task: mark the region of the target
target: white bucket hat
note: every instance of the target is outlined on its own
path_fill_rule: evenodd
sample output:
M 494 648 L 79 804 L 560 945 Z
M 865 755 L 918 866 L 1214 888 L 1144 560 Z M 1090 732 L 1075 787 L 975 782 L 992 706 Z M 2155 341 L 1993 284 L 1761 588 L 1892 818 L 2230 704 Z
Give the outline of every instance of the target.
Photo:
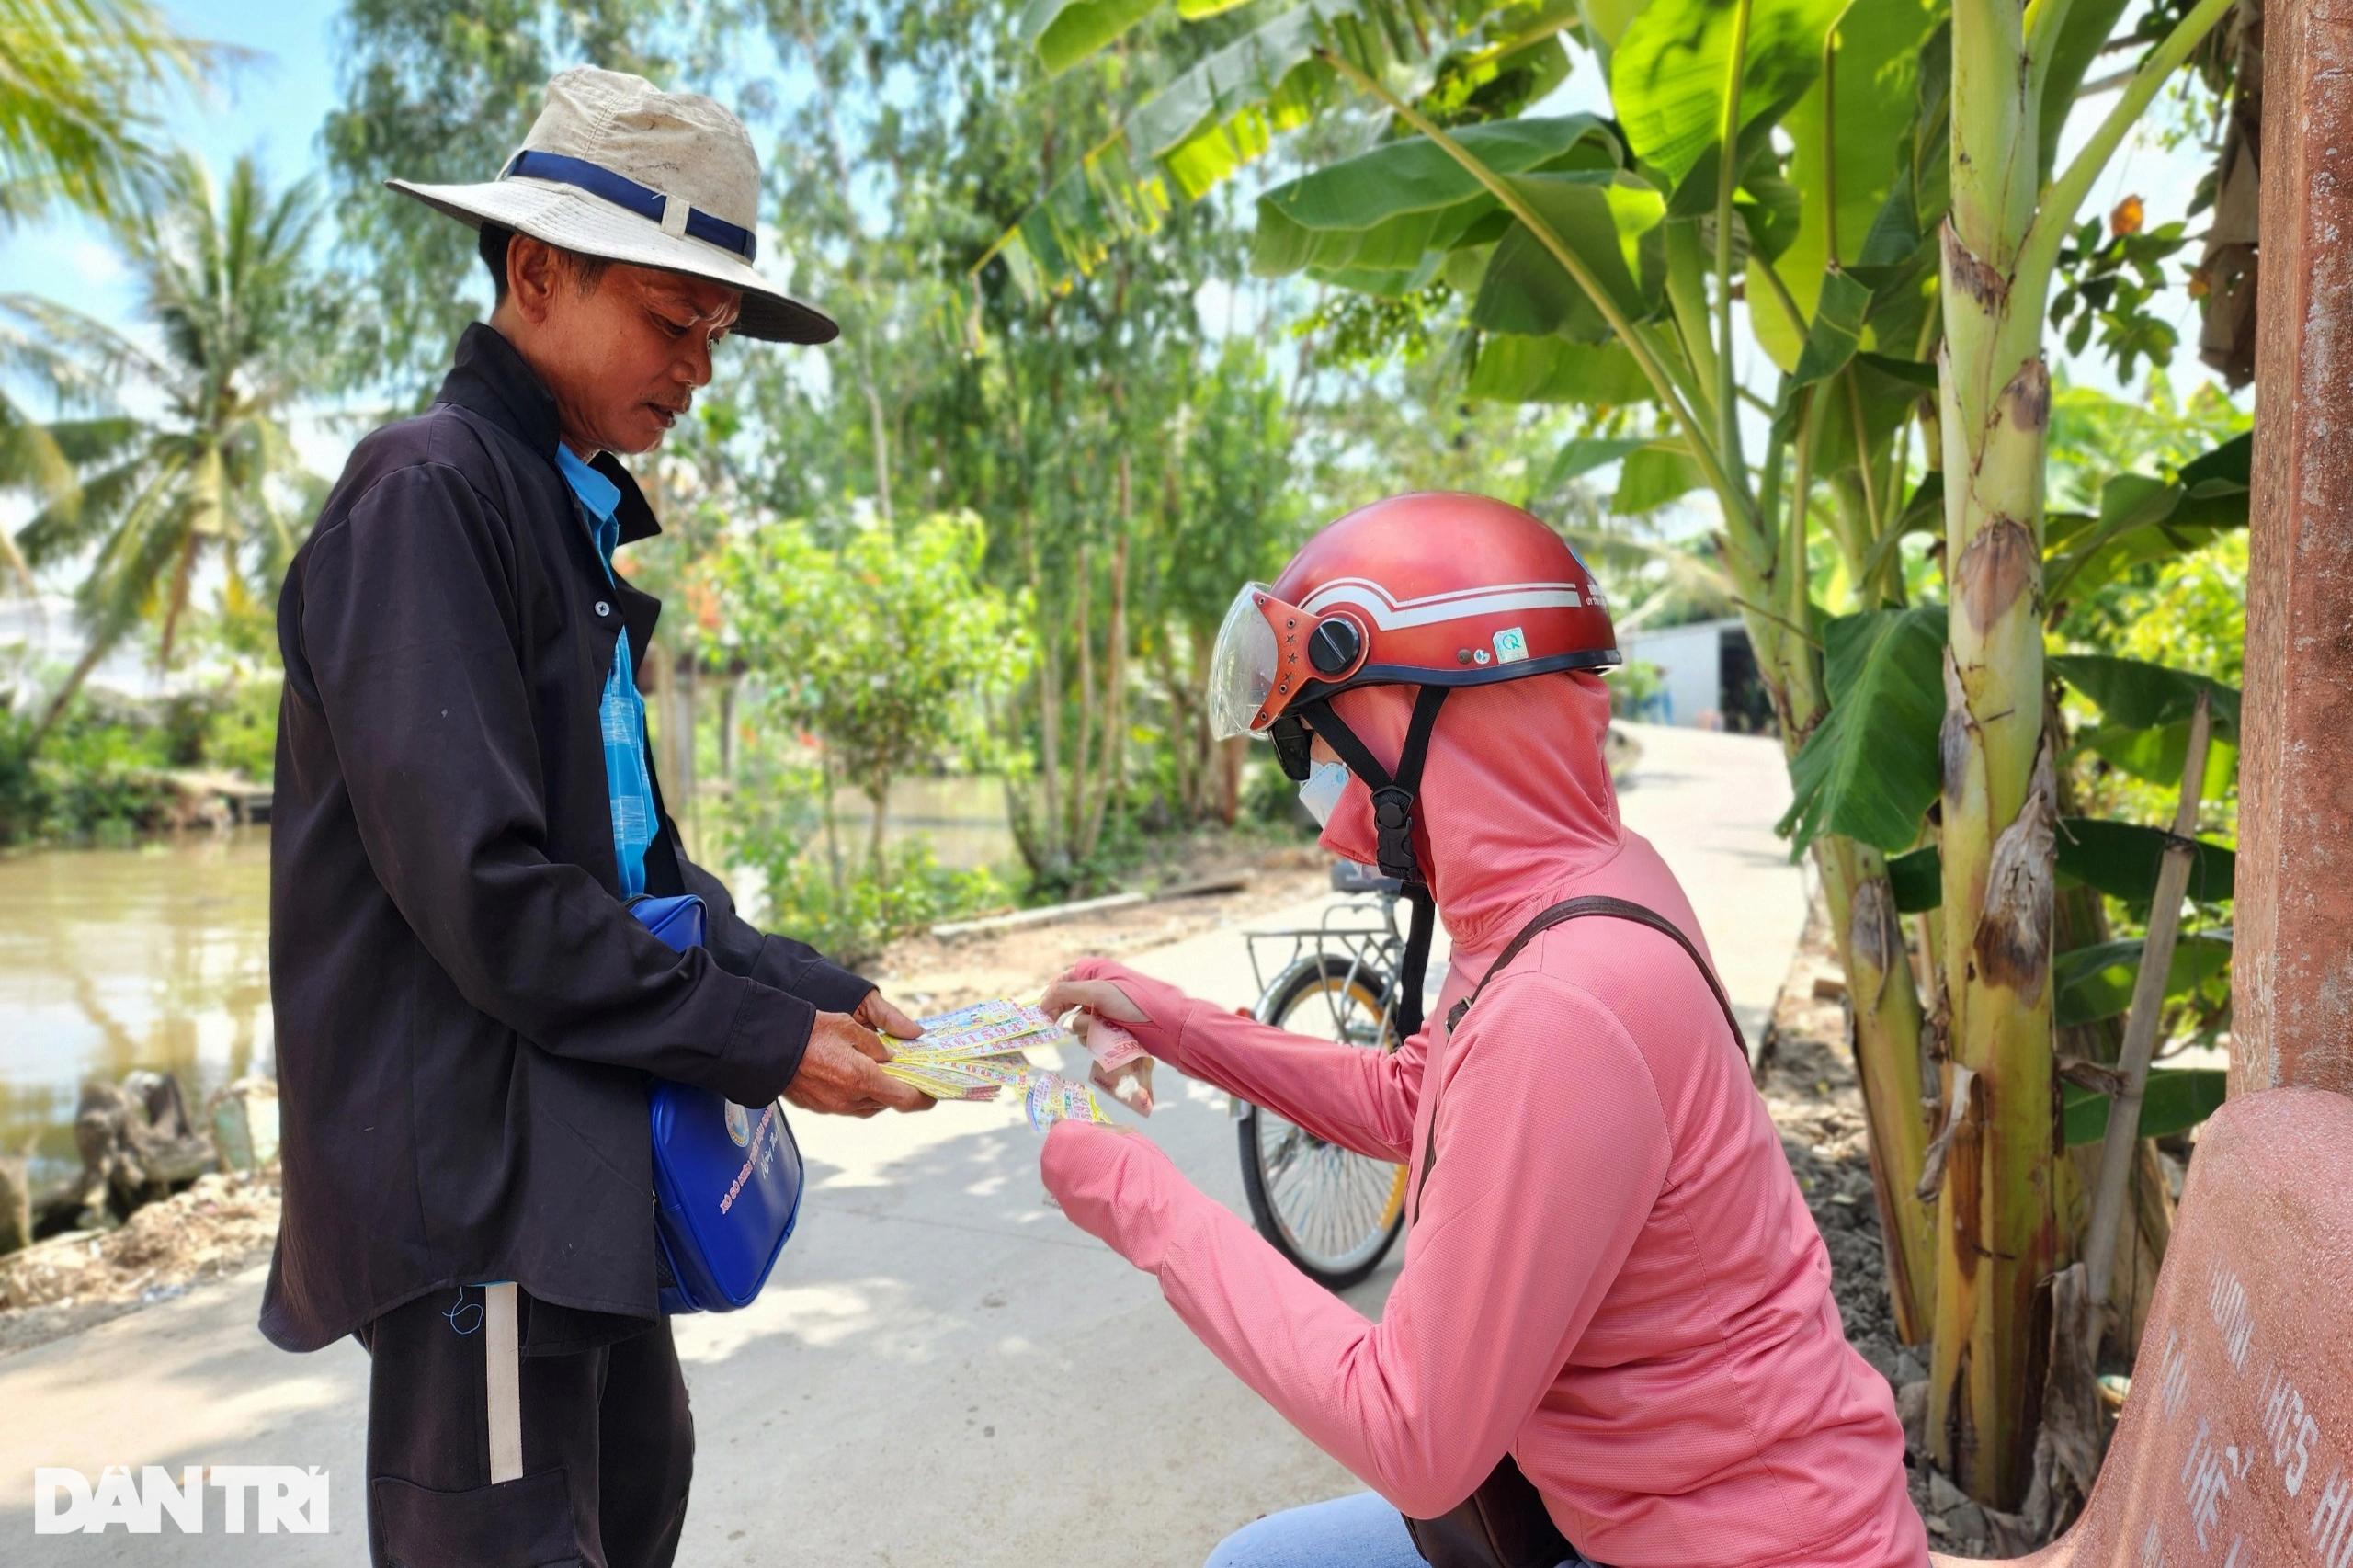
M 702 278 L 742 291 L 737 333 L 758 339 L 809 344 L 827 343 L 838 335 L 837 324 L 822 312 L 785 294 L 755 270 L 760 167 L 749 136 L 734 114 L 703 95 L 665 93 L 637 75 L 583 66 L 564 71 L 549 82 L 544 108 L 519 150 L 494 182 L 436 186 L 394 179 L 385 183 L 472 227 L 493 223 L 582 255 Z

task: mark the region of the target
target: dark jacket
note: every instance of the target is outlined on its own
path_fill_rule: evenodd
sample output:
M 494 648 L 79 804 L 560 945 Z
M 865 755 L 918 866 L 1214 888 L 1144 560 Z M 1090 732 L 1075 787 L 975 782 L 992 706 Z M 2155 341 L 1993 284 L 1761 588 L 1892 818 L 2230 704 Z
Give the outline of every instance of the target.
M 553 400 L 503 336 L 478 324 L 460 341 L 455 368 L 426 415 L 374 432 L 358 445 L 287 577 L 278 612 L 285 674 L 273 810 L 271 970 L 281 1103 L 285 1208 L 260 1319 L 265 1335 L 286 1349 L 314 1349 L 437 1286 L 513 1278 L 538 1302 L 645 1321 L 657 1312 L 646 1094 L 649 1074 L 710 1088 L 749 1107 L 779 1096 L 798 1068 L 817 1009 L 852 1010 L 872 987 L 801 944 L 761 934 L 736 917 L 724 887 L 684 857 L 667 815 L 646 864 L 650 893 L 698 892 L 710 905 L 710 949 L 678 955 L 647 933 L 620 901 L 597 701 L 624 630 L 641 670 L 660 601 L 604 576 L 555 461 L 559 428 Z M 621 489 L 620 540 L 658 531 L 641 492 L 608 456 L 597 463 Z

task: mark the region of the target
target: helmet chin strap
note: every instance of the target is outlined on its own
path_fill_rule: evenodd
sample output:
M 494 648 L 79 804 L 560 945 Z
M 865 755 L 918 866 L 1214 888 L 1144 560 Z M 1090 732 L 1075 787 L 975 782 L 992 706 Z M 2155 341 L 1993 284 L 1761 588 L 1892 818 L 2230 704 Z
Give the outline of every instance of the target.
M 1418 687 L 1404 743 L 1394 775 L 1384 769 L 1324 698 L 1296 710 L 1310 727 L 1370 790 L 1377 840 L 1378 868 L 1383 876 L 1400 879 L 1411 908 L 1409 930 L 1392 1011 L 1399 1040 L 1405 1040 L 1420 1030 L 1423 1021 L 1423 994 L 1428 954 L 1434 932 L 1434 901 L 1412 842 L 1418 788 L 1435 721 L 1450 687 L 1425 686 Z

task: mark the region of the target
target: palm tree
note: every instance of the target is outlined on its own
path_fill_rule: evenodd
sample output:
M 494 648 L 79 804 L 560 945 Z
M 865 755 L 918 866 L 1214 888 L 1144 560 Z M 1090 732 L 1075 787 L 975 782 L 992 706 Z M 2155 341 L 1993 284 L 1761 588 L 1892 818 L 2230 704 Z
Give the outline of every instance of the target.
M 0 0 L 0 232 L 41 215 L 60 201 L 108 217 L 134 210 L 141 187 L 163 163 L 151 140 L 155 122 L 150 105 L 176 86 L 199 84 L 227 51 L 179 33 L 145 0 Z
M 223 192 L 195 158 L 182 153 L 165 163 L 151 205 L 113 226 L 162 348 L 158 354 L 72 309 L 28 295 L 0 296 L 0 315 L 15 319 L 48 362 L 84 367 L 126 394 L 123 413 L 46 427 L 76 483 L 24 525 L 16 540 L 30 569 L 87 558 L 75 599 L 88 647 L 29 737 L 36 746 L 98 661 L 144 618 L 159 622 L 159 662 L 166 665 L 206 556 L 223 575 L 223 606 L 239 610 L 274 593 L 320 484 L 296 460 L 286 415 L 322 366 L 333 331 L 333 299 L 311 266 L 308 251 L 320 210 L 308 182 L 273 199 L 250 157 L 240 158 Z
M 155 123 L 151 103 L 176 86 L 198 85 L 232 52 L 178 33 L 146 0 L 0 0 L 0 234 L 63 203 L 103 216 L 130 212 L 161 163 L 151 139 Z M 0 488 L 27 487 L 51 499 L 69 495 L 79 441 L 74 431 L 41 425 L 0 389 Z M 0 372 L 35 381 L 66 402 L 84 401 L 88 392 L 70 363 L 61 363 L 21 335 L 0 326 Z M 0 562 L 28 592 L 31 573 L 15 540 L 0 531 Z

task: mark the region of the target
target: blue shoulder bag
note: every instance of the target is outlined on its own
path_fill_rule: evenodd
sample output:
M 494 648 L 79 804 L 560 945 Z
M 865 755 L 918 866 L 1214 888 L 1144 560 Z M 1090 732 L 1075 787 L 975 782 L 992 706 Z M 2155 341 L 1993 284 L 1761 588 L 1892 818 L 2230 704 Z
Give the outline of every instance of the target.
M 794 1227 L 802 1187 L 802 1162 L 779 1101 L 757 1110 L 734 1104 L 713 1091 L 656 1078 L 649 1090 L 660 1310 L 665 1313 L 734 1311 L 750 1304 L 763 1287 Z M 640 897 L 627 905 L 652 933 L 678 952 L 705 943 L 705 908 L 699 896 Z

